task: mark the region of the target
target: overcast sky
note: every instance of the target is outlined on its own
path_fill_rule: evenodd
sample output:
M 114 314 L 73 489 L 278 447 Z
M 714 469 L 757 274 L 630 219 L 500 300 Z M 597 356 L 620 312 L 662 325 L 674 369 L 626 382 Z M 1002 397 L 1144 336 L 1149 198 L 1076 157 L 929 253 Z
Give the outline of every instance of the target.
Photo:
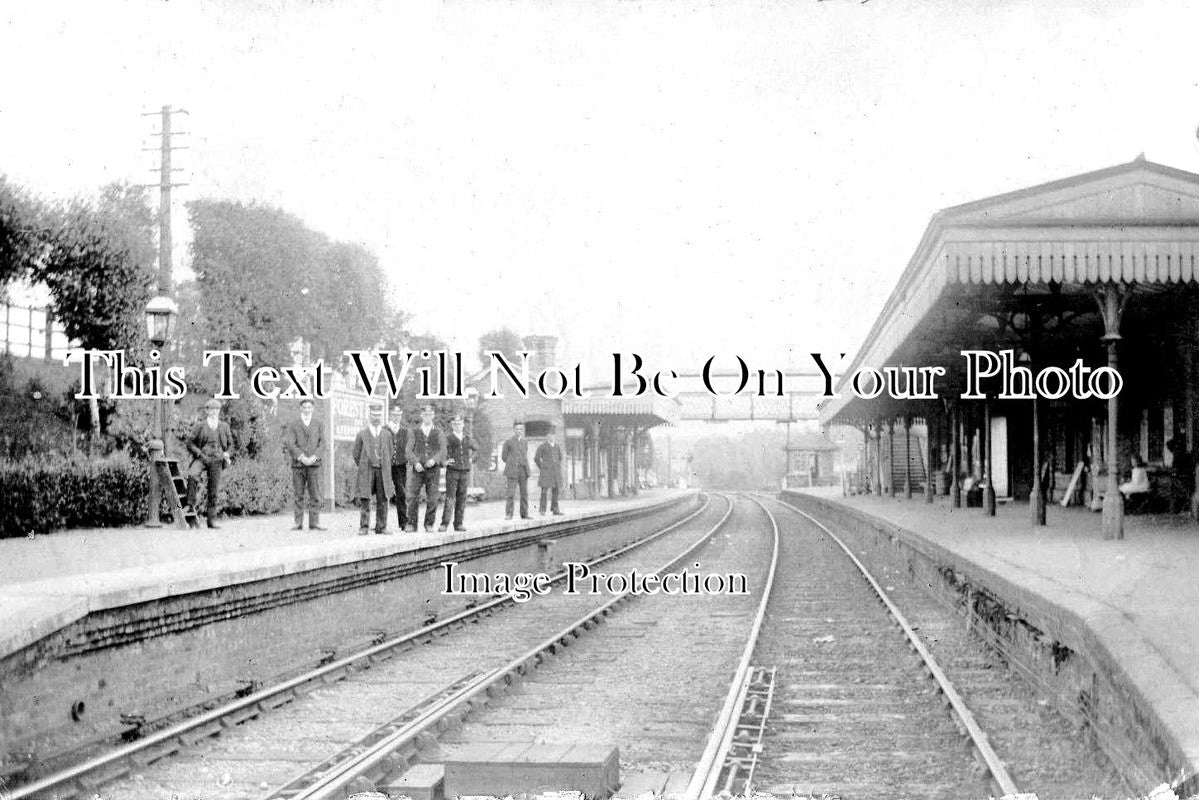
M 190 111 L 175 127 L 192 132 L 175 160 L 188 184 L 176 198 L 226 197 L 275 203 L 333 237 L 362 242 L 380 256 L 399 303 L 426 329 L 471 353 L 481 331 L 507 324 L 522 333 L 558 333 L 575 360 L 617 350 L 640 352 L 665 368 L 694 369 L 710 354 L 741 353 L 757 367 L 783 367 L 810 351 L 853 351 L 877 314 L 936 209 L 1130 160 L 1143 150 L 1150 159 L 1199 173 L 1199 15 L 1192 2 L 919 2 L 824 0 L 776 2 L 268 2 L 7 2 L 0 12 L 0 171 L 43 196 L 89 192 L 112 180 L 154 181 L 156 119 L 140 116 L 167 103 Z

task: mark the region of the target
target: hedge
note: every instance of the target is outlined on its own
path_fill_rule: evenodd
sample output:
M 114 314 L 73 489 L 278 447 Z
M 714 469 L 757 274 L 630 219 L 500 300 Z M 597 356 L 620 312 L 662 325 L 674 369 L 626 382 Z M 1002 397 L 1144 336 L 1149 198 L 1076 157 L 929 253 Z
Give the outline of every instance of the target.
M 121 454 L 102 459 L 88 459 L 82 456 L 47 455 L 30 457 L 16 461 L 0 459 L 0 537 L 14 537 L 71 527 L 101 527 L 125 525 L 145 520 L 149 478 L 147 465 Z
M 46 455 L 16 460 L 0 459 L 0 538 L 23 536 L 66 528 L 113 527 L 145 523 L 149 488 L 149 464 L 121 453 L 101 459 L 89 459 L 83 456 Z M 268 460 L 241 459 L 224 472 L 221 483 L 221 499 L 225 512 L 232 515 L 269 514 L 278 512 L 291 503 L 291 475 L 287 464 L 281 457 Z M 198 498 L 203 505 L 205 492 L 202 480 Z

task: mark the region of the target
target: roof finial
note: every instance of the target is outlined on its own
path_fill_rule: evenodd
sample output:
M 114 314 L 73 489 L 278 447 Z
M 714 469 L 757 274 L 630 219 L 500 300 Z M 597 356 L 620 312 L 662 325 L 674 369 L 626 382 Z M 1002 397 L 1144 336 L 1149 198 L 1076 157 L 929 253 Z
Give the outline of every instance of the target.
M 1142 162 L 1146 162 L 1146 157 L 1144 152 L 1141 152 L 1133 161 L 1133 163 Z

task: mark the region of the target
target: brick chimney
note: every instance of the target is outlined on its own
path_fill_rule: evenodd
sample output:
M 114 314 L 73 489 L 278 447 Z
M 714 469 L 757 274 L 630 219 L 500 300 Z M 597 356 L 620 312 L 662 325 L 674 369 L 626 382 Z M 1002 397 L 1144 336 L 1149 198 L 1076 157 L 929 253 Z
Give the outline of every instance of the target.
M 556 349 L 557 337 L 550 335 L 530 335 L 522 338 L 524 349 L 530 352 L 530 378 L 535 378 L 542 370 L 556 365 Z

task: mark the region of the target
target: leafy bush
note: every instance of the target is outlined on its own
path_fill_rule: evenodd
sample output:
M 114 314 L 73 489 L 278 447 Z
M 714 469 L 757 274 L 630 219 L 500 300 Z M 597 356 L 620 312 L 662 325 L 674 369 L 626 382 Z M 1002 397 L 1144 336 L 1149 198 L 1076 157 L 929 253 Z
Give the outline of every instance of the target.
M 271 514 L 277 513 L 291 504 L 293 491 L 290 465 L 284 459 L 276 457 L 268 460 L 244 459 L 236 462 L 222 473 L 220 501 L 226 513 L 232 515 Z M 202 491 L 198 499 L 203 505 L 204 495 Z
M 26 458 L 18 461 L 0 460 L 0 497 L 5 498 L 0 510 L 0 537 L 13 537 L 71 527 L 104 527 L 134 524 L 145 520 L 149 477 L 147 464 L 121 454 L 102 459 L 88 459 L 82 456 L 50 455 Z
M 16 360 L 7 355 L 0 355 L 0 458 L 17 459 L 42 453 L 70 453 L 75 450 L 74 401 L 69 399 L 74 390 L 69 388 L 67 382 L 50 380 L 48 375 L 17 368 Z

